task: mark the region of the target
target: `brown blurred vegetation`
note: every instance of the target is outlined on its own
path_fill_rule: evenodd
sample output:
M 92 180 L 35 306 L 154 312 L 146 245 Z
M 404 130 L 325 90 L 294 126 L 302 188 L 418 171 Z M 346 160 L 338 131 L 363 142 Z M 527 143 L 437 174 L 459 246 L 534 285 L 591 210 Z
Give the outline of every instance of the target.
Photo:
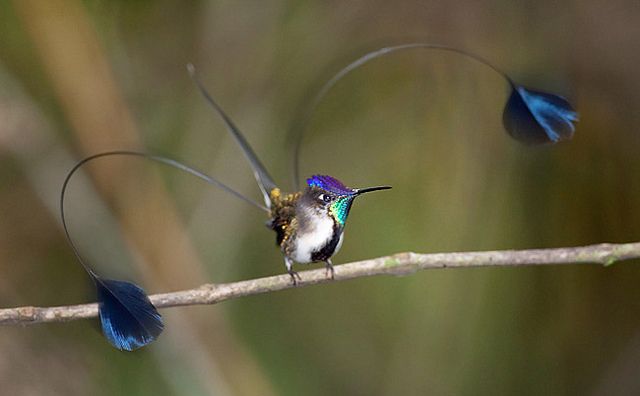
M 290 125 L 320 82 L 366 50 L 406 41 L 438 42 L 467 48 L 491 60 L 524 85 L 565 93 L 582 115 L 574 140 L 554 147 L 524 148 L 508 138 L 499 122 L 506 93 L 505 83 L 489 70 L 448 53 L 409 52 L 374 61 L 339 83 L 317 110 L 303 146 L 302 174 L 328 173 L 352 185 L 393 184 L 392 192 L 364 198 L 353 207 L 344 246 L 335 263 L 407 250 L 422 252 L 560 246 L 640 240 L 640 7 L 637 1 L 338 1 L 199 2 L 141 1 L 15 0 L 0 7 L 0 306 L 69 304 L 93 300 L 91 285 L 63 238 L 56 209 L 60 186 L 67 170 L 81 157 L 108 149 L 143 149 L 185 161 L 258 198 L 250 170 L 217 118 L 200 98 L 185 72 L 185 63 L 194 62 L 208 86 L 249 139 L 279 182 L 290 185 Z M 367 279 L 238 300 L 215 306 L 165 310 L 167 329 L 157 343 L 132 355 L 111 349 L 92 321 L 0 329 L 0 381 L 2 394 L 252 395 L 539 394 L 640 394 L 640 271 L 637 260 L 607 268 L 537 268 L 431 271 L 403 278 Z M 85 176 L 74 179 L 68 206 L 72 231 L 92 265 L 105 275 L 138 281 L 150 292 L 174 290 L 212 281 L 229 281 L 283 272 L 282 259 L 259 211 L 185 175 L 134 159 L 111 160 L 90 166 Z

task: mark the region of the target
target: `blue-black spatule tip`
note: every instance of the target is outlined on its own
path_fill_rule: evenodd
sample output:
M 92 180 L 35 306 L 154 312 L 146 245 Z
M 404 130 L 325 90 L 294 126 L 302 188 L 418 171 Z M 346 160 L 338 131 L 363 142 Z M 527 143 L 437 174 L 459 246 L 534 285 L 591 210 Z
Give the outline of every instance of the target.
M 526 88 L 516 85 L 512 85 L 512 91 L 503 112 L 503 123 L 506 130 L 514 139 L 527 144 L 535 144 L 554 143 L 565 140 L 571 139 L 575 131 L 574 122 L 578 121 L 578 114 L 566 99 L 558 95 Z
M 121 350 L 132 351 L 150 343 L 158 337 L 164 328 L 162 318 L 145 293 L 139 286 L 129 282 L 95 278 L 99 305 L 99 313 L 103 334 L 113 346 Z

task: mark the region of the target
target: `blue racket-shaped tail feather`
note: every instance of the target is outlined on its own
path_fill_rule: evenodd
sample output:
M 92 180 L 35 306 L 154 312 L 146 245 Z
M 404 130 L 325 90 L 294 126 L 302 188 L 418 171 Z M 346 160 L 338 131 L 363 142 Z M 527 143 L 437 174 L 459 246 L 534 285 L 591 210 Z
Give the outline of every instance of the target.
M 521 143 L 530 144 L 537 144 L 554 143 L 569 139 L 574 135 L 574 122 L 578 120 L 578 115 L 567 100 L 557 95 L 525 88 L 515 83 L 509 75 L 483 58 L 471 52 L 445 45 L 430 43 L 408 43 L 378 49 L 365 54 L 338 71 L 333 77 L 326 82 L 312 99 L 306 111 L 299 116 L 293 125 L 290 135 L 293 141 L 293 186 L 298 190 L 300 175 L 300 150 L 302 141 L 305 135 L 305 130 L 311 119 L 312 114 L 326 95 L 339 81 L 352 72 L 375 59 L 388 56 L 394 53 L 410 50 L 438 50 L 456 53 L 490 68 L 503 77 L 509 84 L 512 90 L 510 97 L 503 111 L 503 123 L 510 136 Z
M 138 286 L 129 282 L 104 279 L 95 277 L 99 307 L 99 313 L 103 334 L 114 347 L 120 350 L 132 351 L 150 343 L 158 337 L 164 328 L 162 318 L 143 290 Z
M 162 318 L 145 293 L 140 287 L 132 283 L 101 278 L 83 259 L 70 234 L 65 213 L 65 199 L 68 185 L 72 177 L 83 165 L 100 158 L 115 156 L 131 156 L 151 160 L 174 168 L 192 175 L 207 182 L 262 210 L 269 211 L 266 207 L 241 194 L 218 180 L 180 162 L 166 157 L 135 151 L 120 150 L 98 153 L 85 158 L 74 165 L 65 178 L 60 195 L 60 214 L 66 238 L 79 262 L 94 281 L 97 291 L 99 306 L 99 314 L 104 335 L 113 346 L 121 350 L 131 351 L 144 346 L 155 340 L 163 330 Z
M 527 144 L 535 144 L 554 143 L 565 140 L 571 139 L 575 131 L 574 122 L 578 121 L 578 114 L 566 99 L 558 95 L 526 88 L 513 84 L 511 94 L 503 112 L 503 123 L 506 130 L 514 139 Z

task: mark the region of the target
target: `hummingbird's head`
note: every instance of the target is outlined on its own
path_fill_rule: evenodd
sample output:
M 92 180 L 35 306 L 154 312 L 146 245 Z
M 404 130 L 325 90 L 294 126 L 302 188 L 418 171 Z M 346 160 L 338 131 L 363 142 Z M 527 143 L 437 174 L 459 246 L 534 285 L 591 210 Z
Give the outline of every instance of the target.
M 392 188 L 389 186 L 380 186 L 357 189 L 347 187 L 340 181 L 330 176 L 324 175 L 315 175 L 307 179 L 307 183 L 308 187 L 304 194 L 306 199 L 310 204 L 331 216 L 342 226 L 345 224 L 347 218 L 354 199 L 360 195 L 369 192 Z

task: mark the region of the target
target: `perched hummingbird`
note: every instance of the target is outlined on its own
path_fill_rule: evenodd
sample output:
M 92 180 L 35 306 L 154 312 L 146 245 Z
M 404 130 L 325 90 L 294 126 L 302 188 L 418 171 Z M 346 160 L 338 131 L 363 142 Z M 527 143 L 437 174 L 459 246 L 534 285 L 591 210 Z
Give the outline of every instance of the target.
M 276 241 L 284 255 L 286 269 L 294 285 L 301 279 L 299 274 L 293 270 L 293 263 L 325 262 L 328 277 L 335 278 L 331 258 L 341 247 L 345 225 L 353 200 L 364 193 L 391 188 L 386 186 L 352 189 L 331 176 L 315 175 L 307 180 L 307 187 L 302 191 L 285 195 L 281 192 L 240 131 L 207 91 L 197 78 L 193 66 L 189 65 L 188 70 L 202 94 L 222 118 L 227 128 L 239 145 L 250 164 L 264 199 L 264 206 L 236 191 L 218 180 L 180 162 L 166 157 L 134 151 L 112 151 L 95 154 L 80 161 L 69 171 L 63 183 L 60 199 L 60 210 L 63 227 L 68 241 L 78 260 L 95 283 L 99 305 L 99 312 L 103 333 L 112 345 L 118 349 L 131 351 L 146 345 L 156 339 L 163 330 L 164 326 L 160 315 L 143 290 L 134 283 L 103 278 L 86 263 L 72 239 L 67 226 L 64 203 L 67 186 L 75 172 L 88 162 L 107 156 L 135 156 L 152 160 L 186 172 L 222 189 L 243 200 L 265 211 L 269 216 L 267 226 L 276 232 Z
M 112 345 L 119 349 L 131 351 L 146 345 L 157 338 L 164 328 L 161 316 L 142 289 L 133 283 L 102 278 L 82 258 L 69 233 L 64 212 L 65 191 L 72 176 L 82 165 L 97 158 L 116 155 L 143 157 L 184 171 L 222 189 L 239 198 L 265 211 L 269 215 L 268 227 L 276 232 L 276 241 L 284 255 L 285 267 L 295 285 L 301 278 L 293 269 L 293 263 L 324 262 L 329 276 L 333 279 L 334 271 L 331 259 L 343 243 L 345 224 L 355 198 L 365 193 L 392 188 L 388 186 L 361 188 L 350 188 L 331 176 L 315 175 L 307 179 L 307 185 L 302 191 L 286 194 L 281 192 L 240 131 L 198 80 L 192 65 L 188 65 L 188 69 L 199 90 L 223 120 L 228 130 L 239 145 L 250 164 L 264 200 L 264 205 L 257 202 L 232 189 L 218 180 L 175 160 L 160 156 L 132 151 L 114 151 L 95 154 L 80 161 L 70 170 L 64 181 L 60 197 L 60 212 L 66 237 L 78 260 L 95 283 L 103 332 Z M 410 43 L 380 49 L 367 53 L 342 69 L 326 83 L 314 98 L 309 109 L 300 122 L 294 149 L 294 190 L 297 190 L 300 146 L 304 129 L 313 111 L 331 88 L 345 75 L 372 60 L 399 51 L 422 49 L 454 52 L 486 65 L 504 77 L 512 90 L 503 112 L 503 123 L 508 133 L 515 139 L 526 144 L 550 144 L 572 138 L 578 115 L 568 101 L 559 95 L 527 88 L 515 83 L 511 77 L 477 55 L 457 48 L 427 43 Z
M 390 189 L 390 186 L 380 186 L 356 189 L 347 187 L 337 179 L 326 175 L 315 175 L 307 179 L 307 186 L 303 191 L 287 194 L 282 193 L 242 134 L 196 77 L 194 66 L 188 65 L 189 72 L 204 97 L 219 114 L 224 121 L 227 128 L 239 145 L 250 164 L 263 196 L 270 218 L 266 225 L 276 232 L 276 242 L 284 255 L 285 266 L 294 284 L 301 278 L 293 269 L 293 263 L 301 263 L 324 262 L 328 273 L 333 280 L 334 272 L 331 257 L 341 249 L 344 233 L 344 229 L 352 204 L 356 197 L 368 192 Z
M 328 272 L 333 280 L 334 272 L 331 257 L 340 250 L 344 236 L 344 228 L 352 204 L 356 197 L 364 193 L 392 188 L 388 186 L 382 186 L 354 189 L 347 187 L 340 181 L 330 176 L 324 175 L 315 175 L 307 179 L 307 188 L 302 192 L 283 195 L 278 188 L 272 189 L 269 194 L 271 203 L 271 220 L 266 224 L 277 233 L 276 241 L 284 255 L 286 269 L 291 276 L 294 283 L 299 276 L 292 268 L 293 263 L 324 262 Z

